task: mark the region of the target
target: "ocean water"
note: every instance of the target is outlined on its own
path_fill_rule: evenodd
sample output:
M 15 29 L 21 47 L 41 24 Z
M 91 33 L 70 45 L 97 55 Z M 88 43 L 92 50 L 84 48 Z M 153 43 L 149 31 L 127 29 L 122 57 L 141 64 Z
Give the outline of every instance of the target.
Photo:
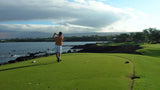
M 28 55 L 30 53 L 41 52 L 54 53 L 54 46 L 55 42 L 9 42 L 7 43 L 0 43 L 0 63 L 4 63 L 9 61 L 12 60 L 16 59 L 17 57 L 24 56 Z M 71 49 L 74 45 L 79 45 L 92 44 L 97 42 L 63 42 L 62 51 L 62 52 L 66 52 Z

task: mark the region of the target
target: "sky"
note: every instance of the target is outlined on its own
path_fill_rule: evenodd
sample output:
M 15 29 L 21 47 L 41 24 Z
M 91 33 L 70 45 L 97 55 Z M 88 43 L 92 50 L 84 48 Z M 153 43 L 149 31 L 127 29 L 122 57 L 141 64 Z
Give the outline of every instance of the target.
M 159 29 L 160 27 L 159 23 L 160 19 L 159 17 L 160 15 L 159 9 L 160 11 L 160 0 L 0 0 L 0 33 L 6 32 L 21 31 L 34 31 L 52 33 L 61 31 L 65 33 L 78 33 L 101 32 L 139 32 L 151 27 L 151 28 L 155 28 Z

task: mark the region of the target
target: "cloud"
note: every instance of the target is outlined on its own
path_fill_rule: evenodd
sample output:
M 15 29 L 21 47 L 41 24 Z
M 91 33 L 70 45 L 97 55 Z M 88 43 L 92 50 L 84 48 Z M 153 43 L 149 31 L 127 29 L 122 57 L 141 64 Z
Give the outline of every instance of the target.
M 34 31 L 43 32 L 50 33 L 59 32 L 61 31 L 65 33 L 81 33 L 85 31 L 86 32 L 96 32 L 96 29 L 94 29 L 90 27 L 83 26 L 73 25 L 67 24 L 69 25 L 41 25 L 25 24 L 0 24 L 1 30 L 0 28 L 0 32 L 6 32 L 17 31 L 15 32 L 20 31 L 22 32 L 31 31 L 29 32 Z
M 86 3 L 85 0 L 73 0 L 76 2 L 85 4 Z
M 103 4 L 102 2 L 98 1 L 88 0 L 90 1 L 80 0 L 76 0 L 72 2 L 71 1 L 63 0 L 9 0 L 0 0 L 0 22 L 11 21 L 20 21 L 39 20 L 53 20 L 54 23 L 56 20 L 56 24 L 59 24 L 59 26 L 49 26 L 46 28 L 60 28 L 64 27 L 67 32 L 67 29 L 65 28 L 74 29 L 76 28 L 74 27 L 70 28 L 67 24 L 71 25 L 75 25 L 85 27 L 91 27 L 94 29 L 100 29 L 112 25 L 112 24 L 122 20 L 126 20 L 130 18 L 132 18 L 132 13 L 122 9 L 113 7 L 109 5 Z M 20 28 L 25 29 L 29 29 L 29 27 L 35 28 L 37 26 L 31 25 L 21 25 Z M 38 29 L 45 27 L 45 25 L 40 25 Z M 17 25 L 13 25 L 11 26 L 15 26 Z
M 97 29 L 95 29 L 91 27 L 84 26 L 74 25 L 69 24 L 65 25 L 41 25 L 25 24 L 0 24 L 0 39 L 18 38 L 41 38 L 46 37 L 44 38 L 52 36 L 52 34 L 56 32 L 57 33 L 61 31 L 62 32 L 65 34 L 80 33 L 84 33 L 97 32 Z
M 116 22 L 113 24 L 106 27 L 102 27 L 104 28 L 100 29 L 104 32 L 140 32 L 145 29 L 148 28 L 153 27 L 149 22 L 147 25 L 148 19 L 149 18 L 150 18 L 148 15 L 148 14 L 138 11 L 134 10 L 135 9 L 125 8 L 130 11 L 127 12 L 131 14 L 129 15 L 133 18 L 128 19 L 124 19 Z M 134 12 L 134 13 L 131 12 L 135 11 Z

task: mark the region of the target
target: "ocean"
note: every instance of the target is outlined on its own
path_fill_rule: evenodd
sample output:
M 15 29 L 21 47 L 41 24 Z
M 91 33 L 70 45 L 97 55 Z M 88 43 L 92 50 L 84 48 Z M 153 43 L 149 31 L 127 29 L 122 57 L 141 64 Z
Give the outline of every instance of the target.
M 11 60 L 15 60 L 17 57 L 24 56 L 28 55 L 29 53 L 44 52 L 50 53 L 54 53 L 54 46 L 55 42 L 8 42 L 6 43 L 0 43 L 0 63 L 5 63 Z M 71 49 L 74 45 L 78 45 L 93 44 L 97 42 L 63 42 L 62 51 L 62 52 L 66 52 Z

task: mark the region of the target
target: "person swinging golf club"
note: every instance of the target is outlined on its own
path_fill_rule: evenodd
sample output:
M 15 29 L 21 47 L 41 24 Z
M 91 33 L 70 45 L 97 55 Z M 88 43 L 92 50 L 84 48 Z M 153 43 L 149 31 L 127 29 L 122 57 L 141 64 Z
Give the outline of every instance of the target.
M 62 32 L 59 32 L 59 34 L 55 33 L 53 35 L 53 40 L 55 40 L 55 49 L 54 49 L 56 54 L 57 60 L 57 62 L 60 62 L 61 60 L 62 47 L 63 41 L 63 37 Z

